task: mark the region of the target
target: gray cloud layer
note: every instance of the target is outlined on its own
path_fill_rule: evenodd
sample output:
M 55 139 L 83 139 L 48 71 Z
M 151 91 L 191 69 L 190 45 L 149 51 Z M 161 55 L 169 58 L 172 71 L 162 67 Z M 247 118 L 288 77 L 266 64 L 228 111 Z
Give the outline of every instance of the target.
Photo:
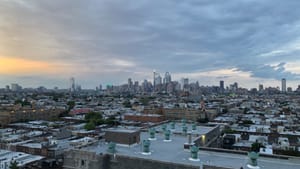
M 55 60 L 89 67 L 91 72 L 101 71 L 105 69 L 111 71 L 128 71 L 128 74 L 145 70 L 157 69 L 162 71 L 181 72 L 194 72 L 230 68 L 250 72 L 255 77 L 279 79 L 285 77 L 292 79 L 299 79 L 299 74 L 292 73 L 285 70 L 284 65 L 289 62 L 300 61 L 299 53 L 300 49 L 300 1 L 296 0 L 283 1 L 279 0 L 220 0 L 190 0 L 186 1 L 180 0 L 113 0 L 53 0 L 49 1 L 31 0 L 17 1 L 9 0 L 2 0 L 0 7 L 0 31 L 1 41 L 0 54 L 11 56 L 19 56 L 42 60 Z M 134 64 L 122 67 L 122 60 Z M 120 64 L 115 64 L 116 59 Z

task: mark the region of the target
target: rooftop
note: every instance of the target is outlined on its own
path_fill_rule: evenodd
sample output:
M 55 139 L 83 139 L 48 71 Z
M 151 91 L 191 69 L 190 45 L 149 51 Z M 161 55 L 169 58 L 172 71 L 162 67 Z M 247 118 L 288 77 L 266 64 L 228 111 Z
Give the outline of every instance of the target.
M 117 151 L 116 156 L 117 154 L 148 159 L 170 162 L 174 162 L 198 166 L 202 164 L 226 167 L 239 169 L 242 165 L 245 169 L 248 161 L 248 157 L 244 155 L 217 152 L 205 151 L 200 150 L 198 154 L 200 161 L 189 161 L 190 154 L 189 150 L 184 150 L 183 146 L 188 140 L 185 136 L 172 134 L 171 137 L 172 142 L 164 142 L 164 134 L 156 134 L 157 140 L 151 141 L 150 150 L 152 155 L 142 155 L 142 144 L 137 144 L 129 147 L 117 145 L 116 149 Z M 272 169 L 270 168 L 285 169 L 296 169 L 300 168 L 300 160 L 296 158 L 288 160 L 268 158 L 264 157 L 259 157 L 258 163 L 261 168 Z M 108 144 L 100 141 L 98 145 L 94 146 L 87 147 L 83 150 L 99 153 L 106 153 L 108 148 Z M 146 132 L 141 132 L 141 140 L 148 139 L 150 135 Z M 196 137 L 192 135 L 193 139 Z
M 196 130 L 192 130 L 192 125 L 194 124 L 190 123 L 185 123 L 185 125 L 187 128 L 187 132 L 191 132 L 194 135 L 198 135 L 198 136 L 207 134 L 209 132 L 216 127 L 204 126 L 196 126 Z M 180 123 L 176 122 L 175 124 L 175 128 L 173 131 L 171 128 L 171 123 L 167 123 L 165 124 L 166 126 L 166 130 L 170 130 L 174 133 L 184 134 L 183 133 L 183 128 L 182 130 L 183 124 L 184 123 Z M 156 131 L 163 132 L 163 125 L 160 125 L 155 127 Z
M 5 163 L 9 164 L 12 159 L 17 161 L 17 162 L 19 166 L 23 166 L 27 164 L 31 163 L 35 161 L 38 161 L 44 158 L 45 157 L 34 155 L 32 155 L 20 152 L 14 152 L 0 149 L 0 163 Z

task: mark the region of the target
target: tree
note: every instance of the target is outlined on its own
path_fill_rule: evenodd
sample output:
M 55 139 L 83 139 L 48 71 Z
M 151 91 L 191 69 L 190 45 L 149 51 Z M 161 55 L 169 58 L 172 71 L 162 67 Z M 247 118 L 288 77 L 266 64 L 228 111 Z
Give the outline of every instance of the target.
M 83 127 L 87 130 L 94 130 L 96 126 L 95 125 L 93 122 L 90 122 L 88 123 Z
M 102 120 L 102 116 L 101 113 L 95 112 L 90 112 L 85 115 L 85 119 L 87 122 L 91 122 L 92 121 L 96 122 L 100 120 Z
M 75 105 L 75 101 L 68 101 L 67 104 L 69 106 L 68 110 L 69 110 L 73 109 Z
M 17 167 L 18 163 L 15 161 L 16 160 L 10 162 L 10 164 L 9 169 L 19 169 L 18 165 Z

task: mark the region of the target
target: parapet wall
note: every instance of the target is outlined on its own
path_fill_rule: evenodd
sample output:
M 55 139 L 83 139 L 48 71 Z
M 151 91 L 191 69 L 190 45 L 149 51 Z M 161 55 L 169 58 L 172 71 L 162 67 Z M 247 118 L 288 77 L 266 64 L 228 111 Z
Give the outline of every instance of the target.
M 201 168 L 206 169 L 229 169 L 227 168 L 217 167 L 213 166 L 209 166 L 203 165 L 202 167 L 175 163 L 171 162 L 166 162 L 149 159 L 145 159 L 141 158 L 119 155 L 97 154 L 90 152 L 85 152 L 78 150 L 72 150 L 65 153 L 65 159 L 63 168 L 66 169 L 197 169 Z

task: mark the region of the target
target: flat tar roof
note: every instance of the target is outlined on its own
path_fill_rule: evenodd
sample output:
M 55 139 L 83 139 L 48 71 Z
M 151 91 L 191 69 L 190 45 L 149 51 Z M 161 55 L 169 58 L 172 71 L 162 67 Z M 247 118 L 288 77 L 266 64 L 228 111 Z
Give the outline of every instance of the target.
M 157 132 L 156 136 L 157 140 L 151 142 L 150 149 L 152 155 L 142 155 L 142 145 L 140 144 L 133 145 L 129 147 L 117 145 L 116 150 L 117 150 L 116 159 L 118 154 L 128 156 L 156 160 L 169 162 L 173 162 L 191 165 L 198 166 L 200 167 L 201 164 L 239 169 L 240 167 L 247 168 L 248 156 L 244 155 L 217 152 L 205 151 L 200 150 L 198 154 L 200 161 L 189 161 L 190 154 L 189 150 L 184 150 L 183 145 L 188 141 L 187 137 L 179 135 L 171 135 L 172 142 L 164 142 L 164 135 Z M 300 162 L 299 158 L 294 160 L 275 159 L 271 158 L 261 157 L 257 160 L 259 165 L 262 169 L 274 169 L 272 168 L 281 169 L 300 169 Z M 99 142 L 99 145 L 87 147 L 83 149 L 85 150 L 98 153 L 106 153 L 108 148 L 108 143 Z M 145 132 L 141 132 L 141 141 L 149 138 L 149 133 Z M 193 140 L 195 137 L 193 135 Z

